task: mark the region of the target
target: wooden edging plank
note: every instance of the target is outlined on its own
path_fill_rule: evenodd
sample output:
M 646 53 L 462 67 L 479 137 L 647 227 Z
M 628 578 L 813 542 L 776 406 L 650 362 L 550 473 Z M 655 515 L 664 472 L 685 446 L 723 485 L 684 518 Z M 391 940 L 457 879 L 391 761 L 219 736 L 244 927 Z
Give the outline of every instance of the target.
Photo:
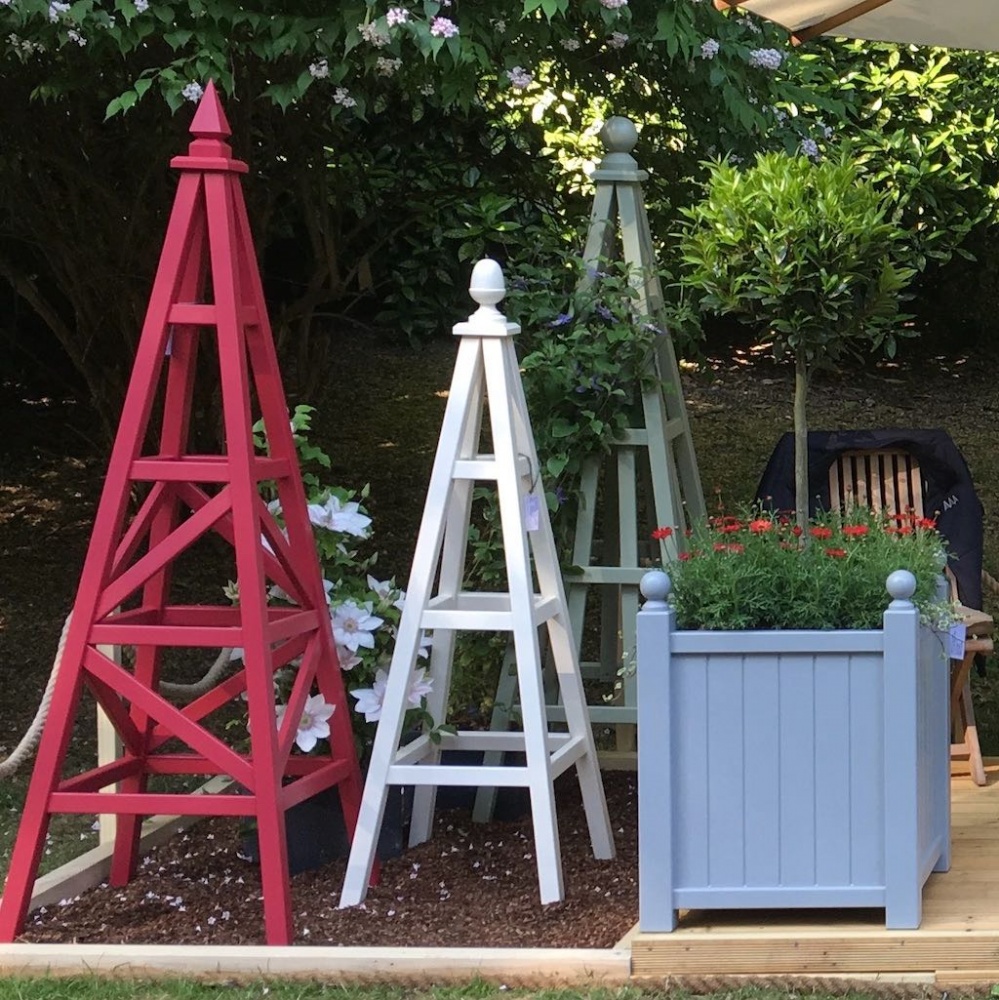
M 630 954 L 612 949 L 398 948 L 307 946 L 275 947 L 266 946 L 42 944 L 0 944 L 0 972 L 5 975 L 41 975 L 110 974 L 122 976 L 193 976 L 218 978 L 261 977 L 334 977 L 356 982 L 460 982 L 479 977 L 509 985 L 618 985 L 630 982 Z
M 832 929 L 825 932 L 761 935 L 715 933 L 696 939 L 684 934 L 640 935 L 632 940 L 632 967 L 634 976 L 659 976 L 701 974 L 816 974 L 870 972 L 933 973 L 942 976 L 946 970 L 999 968 L 999 933 L 995 930 L 928 931 L 875 933 L 867 932 L 838 932 Z

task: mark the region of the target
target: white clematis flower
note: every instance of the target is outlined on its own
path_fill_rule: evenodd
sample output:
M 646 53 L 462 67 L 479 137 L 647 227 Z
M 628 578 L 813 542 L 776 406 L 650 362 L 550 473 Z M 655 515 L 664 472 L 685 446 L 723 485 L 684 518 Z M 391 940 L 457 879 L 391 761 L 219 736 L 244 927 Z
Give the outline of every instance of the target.
M 335 706 L 326 703 L 321 694 L 311 695 L 307 700 L 297 727 L 295 743 L 304 754 L 314 749 L 319 739 L 324 739 L 330 736 L 329 720 L 334 712 Z M 277 705 L 276 710 L 276 721 L 279 729 L 282 725 L 287 709 L 287 705 Z
M 414 707 L 419 707 L 423 698 L 432 692 L 433 678 L 425 676 L 426 672 L 422 669 L 415 670 L 412 676 L 408 697 L 408 703 Z
M 353 601 L 346 601 L 342 604 L 330 610 L 335 641 L 355 653 L 359 646 L 370 649 L 374 648 L 375 643 L 373 632 L 384 623 L 382 619 L 372 614 L 373 608 L 372 602 L 364 602 L 361 606 Z
M 358 700 L 354 710 L 364 715 L 366 722 L 377 722 L 380 718 L 387 682 L 387 674 L 382 668 L 376 671 L 375 679 L 371 688 L 353 690 L 349 693 Z
M 396 591 L 393 579 L 380 581 L 370 574 L 367 574 L 367 582 L 369 589 L 377 595 L 380 601 L 387 601 Z
M 372 522 L 371 518 L 361 513 L 357 502 L 342 502 L 332 494 L 324 504 L 308 504 L 309 521 L 315 526 L 363 538 L 368 537 L 368 530 Z
M 354 710 L 364 715 L 366 722 L 377 722 L 380 718 L 383 706 L 388 677 L 384 669 L 377 669 L 372 688 L 355 689 L 349 693 L 358 700 Z M 419 707 L 422 699 L 432 691 L 432 678 L 426 677 L 424 669 L 413 672 L 407 700 L 412 707 Z
M 345 672 L 362 663 L 362 658 L 356 652 L 351 650 L 344 646 L 336 644 L 336 652 L 340 668 Z

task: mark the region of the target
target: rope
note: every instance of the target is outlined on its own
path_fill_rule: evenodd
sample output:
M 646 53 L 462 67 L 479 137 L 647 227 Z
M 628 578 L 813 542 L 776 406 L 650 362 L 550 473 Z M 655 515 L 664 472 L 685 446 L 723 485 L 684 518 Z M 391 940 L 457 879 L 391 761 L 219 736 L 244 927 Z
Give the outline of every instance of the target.
M 197 682 L 185 684 L 161 681 L 158 688 L 162 694 L 170 698 L 187 697 L 197 697 L 214 687 L 218 679 L 224 674 L 230 663 L 233 650 L 229 648 L 223 648 L 215 661 L 203 677 Z
M 10 777 L 26 759 L 33 753 L 41 734 L 50 706 L 72 617 L 72 611 L 65 619 L 52 668 L 41 700 L 31 724 L 12 753 L 0 763 L 0 779 Z
M 42 697 L 31 724 L 13 751 L 0 762 L 0 780 L 10 777 L 33 754 L 39 740 L 49 712 L 72 618 L 72 611 L 64 621 L 52 667 Z M 223 648 L 211 667 L 199 681 L 188 684 L 161 682 L 159 686 L 161 693 L 172 698 L 196 697 L 211 689 L 230 664 L 232 648 Z

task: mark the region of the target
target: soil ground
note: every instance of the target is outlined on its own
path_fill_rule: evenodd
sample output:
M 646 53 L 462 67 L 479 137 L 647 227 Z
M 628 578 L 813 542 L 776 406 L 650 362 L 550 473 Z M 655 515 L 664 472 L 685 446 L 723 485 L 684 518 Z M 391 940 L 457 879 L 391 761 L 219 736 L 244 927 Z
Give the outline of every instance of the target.
M 381 886 L 371 891 L 365 910 L 337 911 L 342 861 L 292 880 L 298 941 L 361 944 L 610 946 L 637 921 L 634 775 L 610 772 L 605 777 L 618 844 L 615 862 L 593 862 L 571 782 L 559 779 L 567 901 L 551 908 L 539 905 L 529 818 L 473 828 L 467 809 L 441 814 L 432 841 L 384 864 Z M 38 399 L 10 383 L 0 385 L 0 685 L 0 755 L 9 752 L 30 721 L 46 680 L 65 615 L 71 606 L 107 456 L 88 441 L 86 408 L 72 400 Z M 372 335 L 338 336 L 325 399 L 319 401 L 316 440 L 333 456 L 333 480 L 356 488 L 368 482 L 382 575 L 406 580 L 456 346 L 446 338 L 415 352 Z M 25 935 L 30 940 L 247 943 L 263 940 L 257 867 L 239 858 L 241 834 L 235 821 L 211 820 L 144 860 L 137 878 L 125 889 L 101 888 L 40 915 Z M 968 460 L 986 511 L 986 567 L 999 576 L 999 451 L 994 446 L 999 400 L 989 366 L 963 358 L 920 355 L 894 363 L 869 363 L 815 379 L 809 417 L 814 428 L 944 427 Z M 791 373 L 750 348 L 727 348 L 683 376 L 705 492 L 728 509 L 750 499 L 775 441 L 791 424 Z M 54 823 L 47 865 L 96 842 L 89 816 Z M 974 680 L 986 753 L 999 751 L 996 669 Z M 0 842 L 7 857 L 26 780 L 22 774 L 0 787 Z M 84 766 L 94 759 L 93 713 L 89 706 L 79 713 L 70 764 Z

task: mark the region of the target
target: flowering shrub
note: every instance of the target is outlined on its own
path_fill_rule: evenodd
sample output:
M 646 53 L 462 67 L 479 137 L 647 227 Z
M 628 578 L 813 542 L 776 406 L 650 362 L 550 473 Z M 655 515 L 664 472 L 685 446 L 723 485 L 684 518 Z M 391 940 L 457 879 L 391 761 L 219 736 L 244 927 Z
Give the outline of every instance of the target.
M 914 600 L 926 620 L 941 626 L 955 619 L 948 606 L 939 601 L 937 588 L 946 557 L 943 540 L 931 520 L 910 515 L 882 516 L 858 508 L 845 517 L 830 513 L 809 521 L 804 532 L 791 518 L 756 510 L 745 516 L 715 516 L 693 528 L 679 560 L 668 567 L 673 586 L 671 597 L 681 629 L 878 629 L 889 598 L 885 589 L 886 578 L 897 569 L 908 569 L 918 580 Z M 662 528 L 655 535 L 661 538 L 672 529 Z
M 330 468 L 330 458 L 308 440 L 313 407 L 301 405 L 295 409 L 291 424 L 303 471 L 310 521 L 313 527 L 338 659 L 348 694 L 356 700 L 352 720 L 359 755 L 363 760 L 374 736 L 373 724 L 379 721 L 396 634 L 405 595 L 392 579 L 380 580 L 374 575 L 378 553 L 362 554 L 362 544 L 370 539 L 372 520 L 363 506 L 367 488 L 358 493 L 323 483 L 320 472 Z M 330 735 L 329 721 L 334 709 L 315 691 L 307 701 L 296 735 L 297 748 L 307 754 Z M 426 698 L 432 687 L 423 667 L 414 671 L 409 692 L 409 724 L 427 723 L 432 735 L 439 732 L 426 710 Z M 294 680 L 298 660 L 274 674 L 277 693 L 277 725 L 281 723 Z M 289 595 L 276 585 L 270 589 L 270 598 L 277 604 L 293 603 Z M 267 450 L 263 424 L 254 427 L 257 447 Z M 431 639 L 423 637 L 419 657 L 427 657 Z M 270 499 L 269 510 L 281 521 L 278 500 Z M 226 591 L 230 599 L 239 599 L 232 584 Z M 272 493 L 272 488 L 265 483 L 263 489 Z

